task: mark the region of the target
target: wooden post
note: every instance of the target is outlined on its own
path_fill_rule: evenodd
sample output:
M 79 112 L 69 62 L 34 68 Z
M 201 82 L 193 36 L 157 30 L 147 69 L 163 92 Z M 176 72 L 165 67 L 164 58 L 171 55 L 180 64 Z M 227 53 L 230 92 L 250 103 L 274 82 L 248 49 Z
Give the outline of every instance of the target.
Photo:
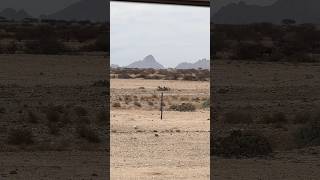
M 163 117 L 163 91 L 161 94 L 161 101 L 160 105 L 161 117 L 161 121 Z

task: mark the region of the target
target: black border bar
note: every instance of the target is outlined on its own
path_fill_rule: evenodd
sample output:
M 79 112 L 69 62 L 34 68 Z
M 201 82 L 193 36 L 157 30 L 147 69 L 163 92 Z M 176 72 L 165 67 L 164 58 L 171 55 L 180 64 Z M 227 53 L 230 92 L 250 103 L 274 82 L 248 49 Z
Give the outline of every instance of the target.
M 149 3 L 166 4 L 185 5 L 195 6 L 199 6 L 210 7 L 210 0 L 112 0 L 110 1 L 123 2 L 132 2 L 145 3 Z

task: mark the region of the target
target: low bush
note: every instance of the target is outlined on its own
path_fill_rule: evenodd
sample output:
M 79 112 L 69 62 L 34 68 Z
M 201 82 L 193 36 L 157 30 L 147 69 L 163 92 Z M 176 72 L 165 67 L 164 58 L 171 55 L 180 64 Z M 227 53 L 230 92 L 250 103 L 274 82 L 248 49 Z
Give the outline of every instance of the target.
M 182 97 L 181 96 L 180 101 L 189 101 L 189 98 L 187 97 Z
M 86 139 L 88 142 L 97 143 L 101 142 L 101 140 L 96 132 L 91 128 L 87 126 L 80 126 L 79 128 L 78 126 L 77 132 L 79 136 L 80 137 Z
M 43 38 L 39 40 L 27 41 L 25 44 L 25 52 L 28 54 L 61 54 L 68 51 L 66 47 L 60 40 L 53 38 Z
M 135 106 L 140 107 L 142 106 L 141 103 L 140 103 L 137 101 L 135 101 L 134 104 Z
M 132 97 L 129 95 L 125 95 L 124 98 L 126 104 L 130 103 L 132 101 Z
M 193 104 L 189 103 L 183 103 L 179 105 L 172 105 L 168 108 L 171 110 L 175 111 L 186 112 L 190 111 L 191 112 L 196 110 L 196 108 Z
M 108 87 L 109 86 L 109 82 L 106 80 L 101 80 L 94 82 L 92 86 L 97 87 Z
M 267 138 L 255 132 L 245 131 L 235 130 L 237 131 L 232 131 L 230 135 L 226 137 L 220 137 L 213 140 L 212 154 L 216 156 L 220 156 L 230 158 L 241 158 L 243 157 L 248 158 L 266 156 L 271 154 L 272 152 L 272 148 Z
M 119 108 L 121 107 L 121 104 L 118 102 L 116 102 L 112 104 L 112 107 Z
M 107 33 L 102 33 L 104 34 L 99 35 L 96 40 L 94 44 L 95 46 L 95 50 L 98 51 L 107 52 L 109 49 L 109 37 Z
M 305 124 L 311 121 L 311 116 L 310 114 L 306 112 L 304 112 L 296 114 L 293 120 L 293 123 L 298 124 Z
M 273 116 L 268 115 L 264 115 L 263 119 L 262 120 L 263 123 L 268 124 L 284 123 L 287 123 L 288 121 L 288 120 L 285 114 L 281 112 L 277 112 L 272 115 Z
M 158 86 L 157 89 L 157 91 L 170 91 L 170 88 L 165 86 L 161 87 L 162 86 Z
M 207 99 L 202 103 L 202 107 L 206 109 L 206 108 L 210 108 L 210 99 L 209 98 Z
M 121 79 L 131 79 L 132 78 L 129 74 L 125 73 L 120 73 L 122 74 L 118 74 L 118 78 Z
M 310 146 L 320 146 L 320 122 L 317 120 L 320 120 L 316 118 L 314 121 L 308 123 L 302 127 L 298 128 L 294 133 L 294 135 L 297 145 L 301 147 Z
M 185 75 L 183 78 L 183 80 L 190 81 L 195 81 L 198 79 L 194 76 L 190 75 Z

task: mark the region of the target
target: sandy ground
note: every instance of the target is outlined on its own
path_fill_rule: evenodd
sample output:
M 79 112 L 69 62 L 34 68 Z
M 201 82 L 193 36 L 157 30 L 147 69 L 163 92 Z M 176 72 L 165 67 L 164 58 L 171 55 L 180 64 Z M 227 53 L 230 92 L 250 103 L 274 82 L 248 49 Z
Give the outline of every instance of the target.
M 0 179 L 54 180 L 59 179 L 64 180 L 69 179 L 76 180 L 83 179 L 87 180 L 94 179 L 99 179 L 104 180 L 107 178 L 108 162 L 106 141 L 107 137 L 106 127 L 102 124 L 96 123 L 96 117 L 97 109 L 106 108 L 106 98 L 107 88 L 102 86 L 94 86 L 94 83 L 106 79 L 106 59 L 102 56 L 56 56 L 34 55 L 0 55 L 0 108 L 4 108 L 0 114 Z M 79 137 L 76 133 L 76 129 L 79 124 L 77 121 L 78 117 L 72 115 L 72 110 L 65 107 L 82 106 L 88 111 L 89 126 L 96 132 L 101 140 L 100 144 L 95 144 Z M 64 121 L 59 122 L 59 133 L 54 135 L 50 131 L 47 118 L 41 109 L 51 103 L 55 105 L 63 105 L 63 111 L 71 113 L 69 117 L 70 122 Z M 10 145 L 7 140 L 11 129 L 22 128 L 31 130 L 33 133 L 34 143 L 30 145 Z M 36 123 L 31 123 L 25 118 L 24 113 L 30 111 L 37 115 L 38 119 Z
M 173 89 L 184 90 L 194 90 L 208 92 L 210 84 L 208 82 L 192 81 L 185 81 L 165 80 L 154 80 L 134 79 L 129 79 L 131 80 L 123 79 L 111 79 L 111 89 L 133 89 L 141 87 L 144 87 L 148 89 L 154 89 L 158 87 L 159 86 L 165 86 L 169 87 Z
M 212 170 L 212 174 L 211 175 L 214 180 L 271 180 L 315 180 L 319 179 L 320 172 L 318 171 L 320 165 L 319 160 L 319 147 L 318 150 L 314 151 L 315 154 L 309 153 L 305 154 L 297 152 L 284 152 L 278 153 L 275 157 L 264 159 L 222 159 L 217 157 L 213 158 L 212 162 L 216 164 Z
M 108 168 L 106 164 L 102 159 L 106 159 L 105 152 L 82 152 L 77 152 L 1 152 L 0 155 L 1 158 L 0 163 L 0 179 L 17 180 L 25 179 L 26 180 L 68 180 L 106 180 L 108 172 L 107 171 Z
M 219 60 L 214 62 L 214 71 L 213 75 L 214 85 L 214 107 L 213 111 L 216 116 L 213 120 L 213 127 L 212 132 L 216 137 L 233 129 L 246 129 L 258 131 L 265 135 L 270 141 L 275 151 L 272 156 L 265 159 L 227 159 L 216 157 L 212 157 L 212 177 L 218 180 L 237 179 L 260 180 L 267 180 L 271 179 L 280 180 L 303 180 L 308 179 L 312 180 L 319 179 L 319 147 L 301 149 L 297 149 L 293 135 L 296 129 L 303 125 L 297 125 L 292 123 L 292 119 L 296 113 L 305 112 L 312 114 L 319 112 L 320 102 L 319 86 L 320 78 L 319 63 L 300 63 L 296 64 L 290 63 L 253 62 L 237 61 L 227 61 Z M 249 112 L 255 121 L 250 125 L 240 124 L 229 124 L 223 123 L 223 114 L 232 111 L 242 111 Z M 266 124 L 260 123 L 263 115 L 275 113 L 276 112 L 283 112 L 289 120 L 279 128 L 272 124 Z
M 111 115 L 111 179 L 173 179 L 209 179 L 209 173 L 210 169 L 209 160 L 209 130 L 210 126 L 209 115 L 209 111 L 205 109 L 199 109 L 195 112 L 187 112 L 165 111 L 163 120 L 160 120 L 160 112 L 155 109 L 149 109 L 144 105 L 141 107 L 130 107 L 112 108 Z M 165 92 L 165 96 L 182 96 L 187 94 L 189 96 L 204 96 L 208 97 L 209 86 L 209 82 L 164 81 L 152 80 L 120 80 L 116 79 L 111 81 L 111 90 L 112 96 L 119 96 L 124 93 L 128 95 L 147 96 L 153 93 L 160 93 L 153 91 L 158 85 L 174 88 L 171 92 Z M 142 86 L 146 89 L 136 90 Z M 118 99 L 114 98 L 111 100 L 115 101 Z

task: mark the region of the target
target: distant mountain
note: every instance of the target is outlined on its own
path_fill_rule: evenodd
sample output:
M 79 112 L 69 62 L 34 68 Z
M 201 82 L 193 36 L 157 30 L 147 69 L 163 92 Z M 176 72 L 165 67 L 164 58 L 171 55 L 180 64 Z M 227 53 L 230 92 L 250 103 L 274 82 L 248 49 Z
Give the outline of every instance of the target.
M 151 55 L 147 55 L 149 56 L 146 56 L 143 60 L 134 62 L 127 66 L 125 67 L 128 68 L 136 68 L 145 69 L 149 68 L 156 69 L 165 69 L 165 67 L 156 61 L 154 57 Z
M 111 64 L 111 66 L 109 67 L 114 68 L 119 68 L 120 66 L 115 64 Z
M 108 7 L 109 5 L 109 1 L 103 0 L 80 0 L 80 1 L 73 4 L 57 12 L 47 16 L 49 19 L 66 20 L 88 20 L 96 22 L 104 22 L 109 21 L 109 11 Z
M 210 69 L 210 61 L 205 59 L 201 59 L 203 60 L 200 60 L 194 63 L 186 63 L 188 62 L 181 63 L 175 67 L 177 68 L 175 69 L 200 69 L 198 68 L 205 69 Z
M 25 18 L 32 18 L 32 16 L 28 14 L 25 10 L 21 9 L 22 10 L 16 11 L 15 9 L 9 8 L 7 8 L 3 10 L 0 13 L 0 17 L 3 17 L 9 20 L 21 20 Z
M 214 14 L 213 13 L 212 22 L 218 24 L 245 24 L 259 22 L 263 22 L 280 23 L 284 19 L 291 19 L 296 20 L 297 23 L 320 23 L 320 0 L 279 0 L 274 3 L 270 5 L 265 6 L 255 5 L 251 5 L 246 3 L 242 1 L 238 3 L 232 3 L 220 8 L 220 10 Z

